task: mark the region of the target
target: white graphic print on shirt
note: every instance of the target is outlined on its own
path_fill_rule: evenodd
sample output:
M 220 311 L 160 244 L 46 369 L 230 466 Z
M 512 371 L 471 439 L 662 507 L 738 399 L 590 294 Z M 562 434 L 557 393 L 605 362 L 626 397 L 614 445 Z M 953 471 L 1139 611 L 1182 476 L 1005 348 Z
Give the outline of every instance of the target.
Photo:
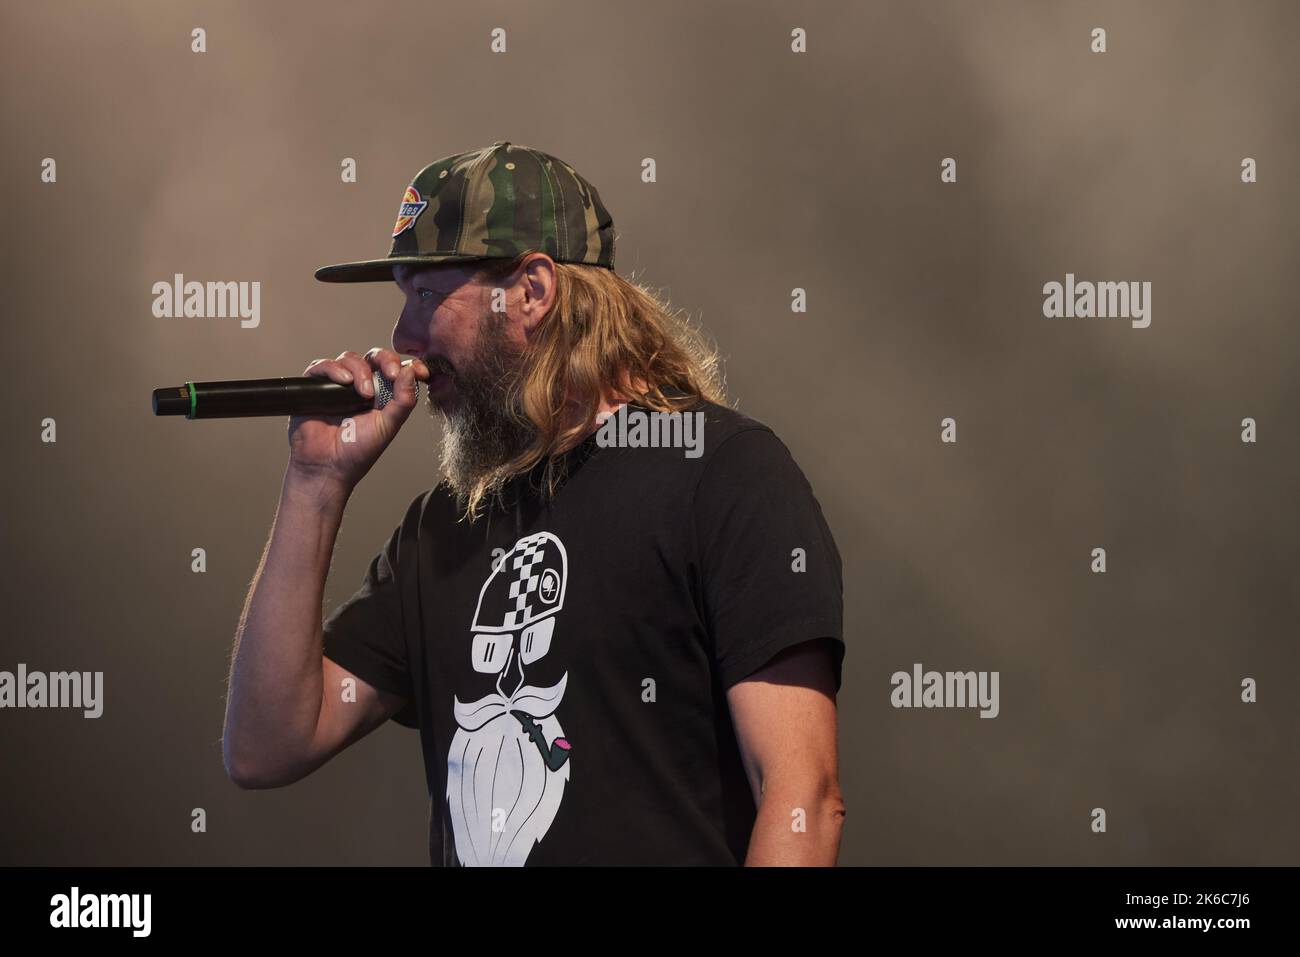
M 454 695 L 453 710 L 457 726 L 448 754 L 447 799 L 458 857 L 463 866 L 500 865 L 523 866 L 534 845 L 542 840 L 556 817 L 570 773 L 570 745 L 555 714 L 566 690 L 567 672 L 550 688 L 526 685 L 524 669 L 549 653 L 558 612 L 562 609 L 568 573 L 567 553 L 560 539 L 547 531 L 520 538 L 494 568 L 482 586 L 472 626 L 471 661 L 476 672 L 496 675 L 496 691 L 469 703 Z

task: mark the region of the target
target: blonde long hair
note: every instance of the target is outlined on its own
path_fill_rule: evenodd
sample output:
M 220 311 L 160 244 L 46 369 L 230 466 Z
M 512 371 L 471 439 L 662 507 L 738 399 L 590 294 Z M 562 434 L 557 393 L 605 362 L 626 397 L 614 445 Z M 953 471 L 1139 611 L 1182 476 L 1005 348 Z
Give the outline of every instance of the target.
M 546 460 L 542 483 L 551 496 L 562 477 L 563 453 L 577 445 L 594 429 L 602 396 L 613 394 L 619 402 L 633 402 L 655 411 L 674 412 L 691 408 L 702 400 L 727 405 L 724 381 L 718 353 L 700 329 L 656 291 L 600 266 L 555 262 L 556 292 L 554 304 L 533 333 L 522 357 L 522 374 L 509 403 L 535 431 L 535 439 L 525 450 L 478 480 L 470 492 L 464 518 L 475 519 L 488 494 L 501 489 L 506 482 Z M 489 260 L 474 276 L 484 284 L 500 283 L 518 271 L 529 252 L 510 260 Z

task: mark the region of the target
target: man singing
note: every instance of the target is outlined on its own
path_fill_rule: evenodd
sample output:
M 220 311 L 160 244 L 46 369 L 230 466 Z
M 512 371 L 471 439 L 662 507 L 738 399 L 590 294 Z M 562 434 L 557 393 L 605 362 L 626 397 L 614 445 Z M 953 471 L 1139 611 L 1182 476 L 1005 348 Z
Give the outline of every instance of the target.
M 765 426 L 726 407 L 715 355 L 696 331 L 649 291 L 614 272 L 614 222 L 593 186 L 562 160 L 529 147 L 501 141 L 428 164 L 404 191 L 388 257 L 321 268 L 315 276 L 326 282 L 394 281 L 404 301 L 391 346 L 311 362 L 306 373 L 350 385 L 369 398 L 375 369 L 394 382 L 391 402 L 353 418 L 295 417 L 289 421 L 289 456 L 276 517 L 237 630 L 223 741 L 226 771 L 241 788 L 269 788 L 294 783 L 389 719 L 419 730 L 431 802 L 429 856 L 439 865 L 833 865 L 846 809 L 838 785 L 836 704 L 843 654 L 841 559 L 814 493 L 784 444 Z M 415 498 L 349 599 L 322 622 L 323 588 L 347 499 L 418 404 L 417 380 L 426 382 L 429 411 L 442 416 L 442 482 Z

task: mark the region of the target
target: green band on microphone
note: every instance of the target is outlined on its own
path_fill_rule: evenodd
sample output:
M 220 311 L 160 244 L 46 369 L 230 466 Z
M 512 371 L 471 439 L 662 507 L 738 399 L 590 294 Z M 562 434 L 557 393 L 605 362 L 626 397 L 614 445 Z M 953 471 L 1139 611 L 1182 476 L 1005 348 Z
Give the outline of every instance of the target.
M 185 384 L 189 390 L 190 398 L 190 411 L 187 418 L 194 419 L 196 414 L 196 400 L 197 396 L 195 387 L 192 381 L 187 381 Z

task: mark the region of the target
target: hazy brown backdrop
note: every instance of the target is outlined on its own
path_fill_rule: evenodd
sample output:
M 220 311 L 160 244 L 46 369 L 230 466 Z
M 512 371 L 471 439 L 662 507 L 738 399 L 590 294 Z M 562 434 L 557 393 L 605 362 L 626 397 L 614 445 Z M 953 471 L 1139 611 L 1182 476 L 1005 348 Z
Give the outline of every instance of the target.
M 0 711 L 0 864 L 426 863 L 427 800 L 417 735 L 391 724 L 290 789 L 247 794 L 226 781 L 219 746 L 230 639 L 273 514 L 286 454 L 284 420 L 190 422 L 150 416 L 149 391 L 181 381 L 299 374 L 310 359 L 387 342 L 400 303 L 395 287 L 316 284 L 315 266 L 384 252 L 401 189 L 431 159 L 507 139 L 555 153 L 596 183 L 617 224 L 619 270 L 662 289 L 704 323 L 726 353 L 732 395 L 788 442 L 822 502 L 845 561 L 847 659 L 840 702 L 842 779 L 848 803 L 844 864 L 1294 864 L 1300 858 L 1297 671 L 1297 196 L 1296 4 L 1288 3 L 988 3 L 398 2 L 7 3 L 0 38 L 4 137 L 4 567 L 0 669 L 105 671 L 104 717 L 57 711 Z M 408 502 L 434 480 L 436 426 L 421 412 L 354 496 L 335 556 L 328 607 L 348 596 Z M 1000 670 L 1002 714 L 891 709 L 889 675 L 916 662 L 937 670 Z M 1153 322 L 1043 319 L 1041 285 L 1069 272 L 1082 279 L 1152 281 Z M 262 282 L 262 323 L 152 317 L 153 282 L 186 279 Z M 1108 574 L 1089 573 L 1090 549 L 1108 548 Z M 1109 53 L 1089 53 L 1091 28 L 1107 28 Z M 939 443 L 943 417 L 958 420 L 958 444 Z M 488 52 L 493 27 L 507 30 L 508 54 Z M 358 160 L 359 183 L 340 183 L 342 158 Z M 1239 701 L 1244 676 L 1259 681 L 1259 703 Z M 1239 182 L 1245 156 L 1259 161 L 1259 183 Z M 958 160 L 958 183 L 940 184 L 940 161 Z M 1091 808 L 1107 809 L 1108 833 L 1090 832 Z M 794 27 L 807 29 L 809 53 L 789 52 Z M 1257 445 L 1238 438 L 1245 416 L 1259 421 Z M 790 312 L 792 288 L 808 290 L 808 313 Z M 190 53 L 192 28 L 206 28 L 208 53 Z M 42 158 L 57 159 L 58 183 L 40 182 Z M 190 572 L 192 548 L 207 549 L 208 573 Z M 207 809 L 208 833 L 190 833 L 193 808 Z M 642 158 L 656 158 L 658 183 L 640 182 Z M 44 417 L 57 419 L 57 444 L 39 441 Z

